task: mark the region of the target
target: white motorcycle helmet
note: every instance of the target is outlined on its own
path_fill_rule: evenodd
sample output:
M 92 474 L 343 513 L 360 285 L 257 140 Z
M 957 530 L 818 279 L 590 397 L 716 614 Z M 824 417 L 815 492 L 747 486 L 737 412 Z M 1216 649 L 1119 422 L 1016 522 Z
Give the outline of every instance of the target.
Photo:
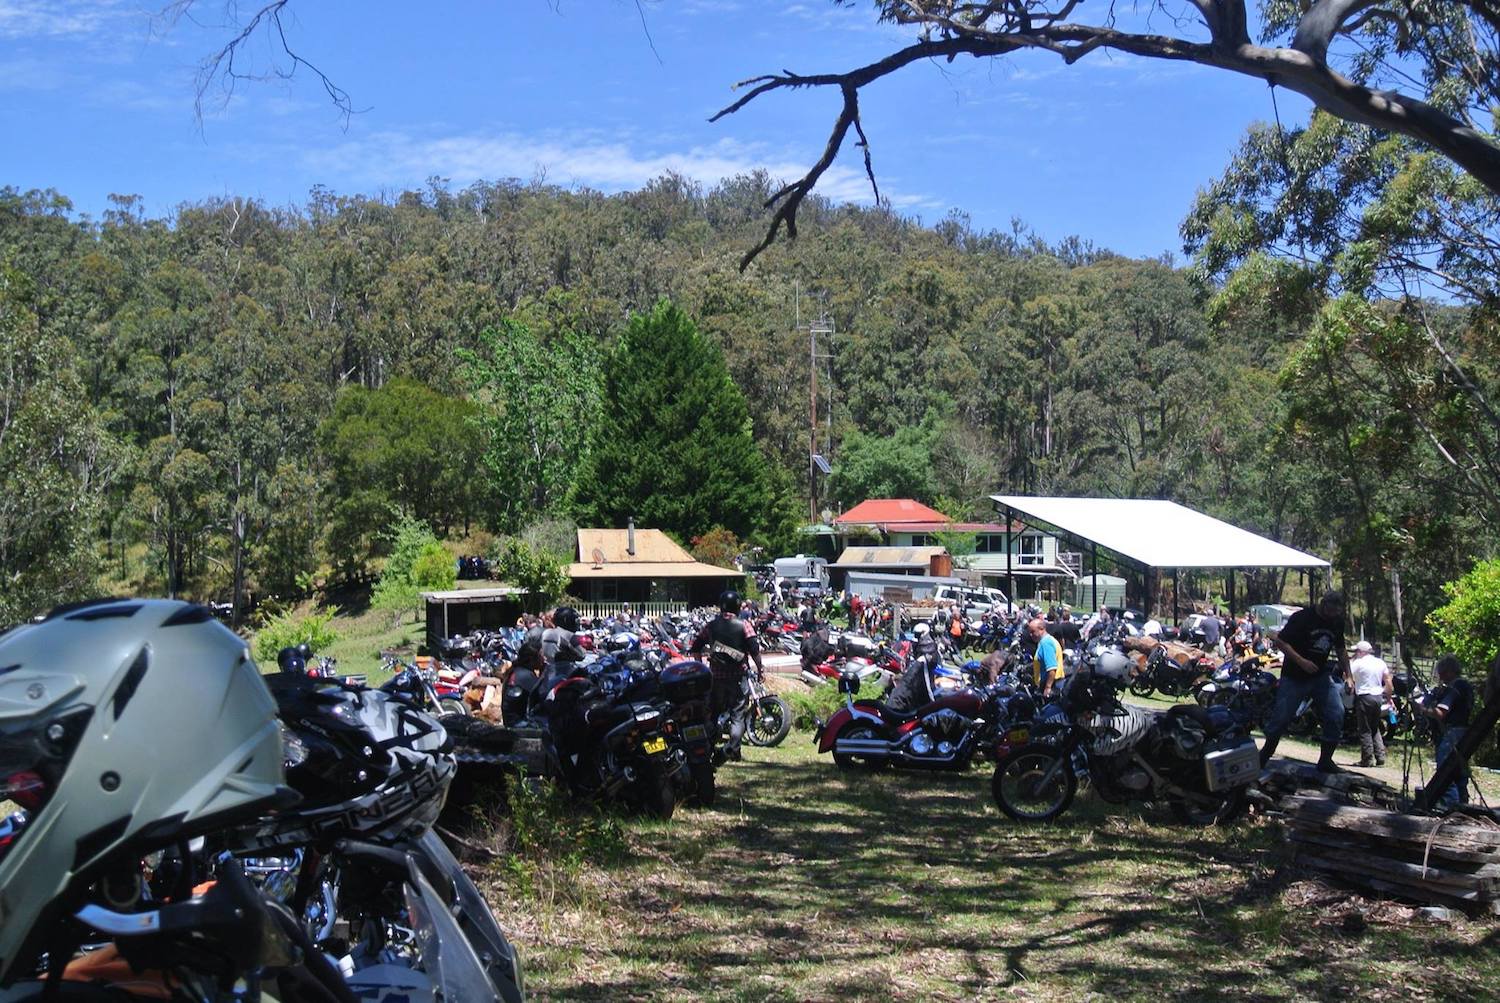
M 0 800 L 18 808 L 0 823 L 0 986 L 28 976 L 66 909 L 76 909 L 91 885 L 113 865 L 132 864 L 148 853 L 252 816 L 290 795 L 283 785 L 282 744 L 273 701 L 245 645 L 204 607 L 166 600 L 109 600 L 59 608 L 38 624 L 19 627 L 0 637 Z
M 1094 667 L 1095 675 L 1100 677 L 1122 682 L 1129 678 L 1133 663 L 1128 656 L 1114 648 L 1108 648 L 1099 654 Z
M 916 639 L 920 639 L 926 636 L 930 632 L 931 628 L 929 624 L 925 622 L 918 622 L 913 628 L 913 633 Z

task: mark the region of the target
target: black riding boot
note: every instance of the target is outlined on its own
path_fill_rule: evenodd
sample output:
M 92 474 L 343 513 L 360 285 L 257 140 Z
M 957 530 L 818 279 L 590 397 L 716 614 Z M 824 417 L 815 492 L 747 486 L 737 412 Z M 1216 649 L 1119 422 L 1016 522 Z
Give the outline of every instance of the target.
M 1333 756 L 1338 746 L 1337 742 L 1326 742 L 1321 742 L 1321 752 L 1317 767 L 1318 771 L 1324 773 L 1333 773 L 1344 772 L 1334 763 Z
M 1280 740 L 1279 737 L 1266 737 L 1260 751 L 1260 765 L 1263 770 L 1266 767 L 1275 752 Z

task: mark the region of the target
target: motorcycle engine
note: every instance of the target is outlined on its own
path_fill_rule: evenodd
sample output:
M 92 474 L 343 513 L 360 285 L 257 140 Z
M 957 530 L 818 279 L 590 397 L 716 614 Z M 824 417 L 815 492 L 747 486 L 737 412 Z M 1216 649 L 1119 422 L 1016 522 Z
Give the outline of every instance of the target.
M 922 718 L 922 727 L 927 734 L 956 741 L 972 724 L 969 719 L 949 708 L 944 708 Z

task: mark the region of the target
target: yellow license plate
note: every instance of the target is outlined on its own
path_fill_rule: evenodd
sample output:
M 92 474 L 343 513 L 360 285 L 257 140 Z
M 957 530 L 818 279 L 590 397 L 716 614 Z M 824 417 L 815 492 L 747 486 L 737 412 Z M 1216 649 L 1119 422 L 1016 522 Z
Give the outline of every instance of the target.
M 1012 743 L 1021 743 L 1026 742 L 1029 738 L 1029 731 L 1022 729 L 1014 730 L 1007 733 L 1006 738 L 1007 742 Z
M 655 737 L 645 741 L 642 746 L 645 752 L 652 755 L 665 752 L 667 744 L 666 739 L 662 737 Z

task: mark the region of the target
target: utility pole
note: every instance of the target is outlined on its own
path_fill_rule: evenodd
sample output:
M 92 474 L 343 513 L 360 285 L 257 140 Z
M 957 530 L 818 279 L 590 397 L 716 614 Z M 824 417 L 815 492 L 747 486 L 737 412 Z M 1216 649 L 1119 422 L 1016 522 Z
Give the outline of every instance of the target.
M 816 524 L 818 520 L 817 493 L 817 477 L 820 458 L 817 448 L 817 363 L 819 359 L 831 359 L 831 353 L 818 353 L 817 338 L 821 334 L 831 337 L 834 332 L 833 323 L 822 313 L 819 319 L 809 324 L 810 345 L 810 407 L 809 454 L 810 523 Z M 829 415 L 829 440 L 831 445 L 831 400 L 830 396 Z M 826 460 L 822 461 L 826 470 Z

